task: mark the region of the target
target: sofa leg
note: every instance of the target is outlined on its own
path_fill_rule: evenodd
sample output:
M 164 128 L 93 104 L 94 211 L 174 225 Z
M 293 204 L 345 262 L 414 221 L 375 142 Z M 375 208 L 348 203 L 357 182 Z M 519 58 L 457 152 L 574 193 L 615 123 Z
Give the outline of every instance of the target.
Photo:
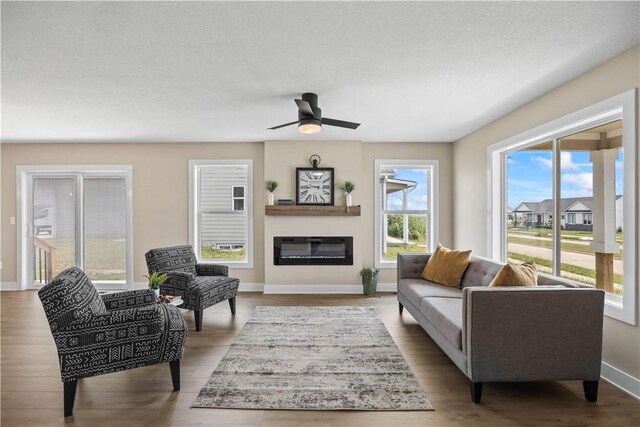
M 177 361 L 173 361 L 169 362 L 172 380 L 173 386 L 173 390 L 175 391 L 179 391 L 180 389 L 180 362 L 178 359 Z
M 203 310 L 194 310 L 194 315 L 196 331 L 201 331 L 203 318 Z
M 481 401 L 482 390 L 483 384 L 482 382 L 476 382 L 470 381 L 470 384 L 471 398 L 474 403 L 479 404 Z
M 399 302 L 398 305 L 399 303 L 399 313 L 402 314 L 403 312 L 404 307 L 403 307 L 402 303 Z
M 69 382 L 63 382 L 64 388 L 64 417 L 68 417 L 73 414 L 73 410 L 76 392 L 77 386 L 77 380 Z
M 236 314 L 236 297 L 234 296 L 235 297 L 228 299 L 231 312 L 232 316 Z
M 583 381 L 583 386 L 585 398 L 590 402 L 595 402 L 597 401 L 598 391 L 598 387 L 599 383 L 596 379 L 596 381 Z

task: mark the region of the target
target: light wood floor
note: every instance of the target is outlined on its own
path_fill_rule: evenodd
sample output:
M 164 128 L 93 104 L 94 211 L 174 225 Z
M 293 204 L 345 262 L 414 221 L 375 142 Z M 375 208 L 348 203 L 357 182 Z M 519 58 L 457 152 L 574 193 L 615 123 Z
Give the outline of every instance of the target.
M 640 402 L 601 380 L 598 404 L 589 403 L 584 399 L 581 382 L 564 382 L 513 384 L 485 384 L 482 404 L 476 405 L 471 402 L 466 378 L 439 349 L 406 311 L 400 317 L 394 294 L 388 294 L 379 298 L 366 298 L 358 296 L 290 296 L 243 293 L 238 298 L 237 315 L 232 319 L 227 303 L 205 310 L 203 332 L 195 333 L 192 312 L 183 311 L 190 327 L 182 368 L 182 388 L 180 392 L 172 392 L 169 368 L 166 364 L 84 379 L 79 382 L 74 415 L 64 420 L 62 390 L 55 347 L 41 306 L 35 292 L 1 292 L 1 426 L 123 426 L 302 426 L 312 425 L 349 426 L 496 426 L 518 425 L 531 426 L 640 426 Z M 401 350 L 435 408 L 432 412 L 415 411 L 399 412 L 236 410 L 190 409 L 190 405 L 257 305 L 372 305 L 376 307 L 393 338 Z

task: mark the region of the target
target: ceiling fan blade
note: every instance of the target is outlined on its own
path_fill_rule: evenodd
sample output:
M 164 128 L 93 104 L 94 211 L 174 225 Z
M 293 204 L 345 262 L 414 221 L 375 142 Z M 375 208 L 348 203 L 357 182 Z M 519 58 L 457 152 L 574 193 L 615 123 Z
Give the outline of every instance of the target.
M 354 129 L 358 128 L 359 125 L 360 127 L 360 123 L 356 123 L 327 118 L 322 118 L 321 121 L 323 125 L 327 125 L 332 126 Z
M 310 104 L 308 102 L 301 99 L 295 99 L 296 105 L 297 103 L 298 108 L 303 114 L 308 116 L 315 117 L 315 115 L 312 109 Z
M 267 129 L 268 130 L 273 130 L 288 126 L 299 123 L 297 122 L 299 121 L 295 121 L 288 123 L 272 127 Z

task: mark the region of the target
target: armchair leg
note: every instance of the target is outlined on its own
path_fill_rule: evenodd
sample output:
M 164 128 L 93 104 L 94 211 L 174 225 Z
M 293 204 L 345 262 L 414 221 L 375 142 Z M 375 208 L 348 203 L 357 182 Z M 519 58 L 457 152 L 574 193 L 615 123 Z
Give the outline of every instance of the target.
M 597 402 L 598 388 L 599 383 L 596 379 L 596 381 L 583 381 L 583 386 L 585 398 L 590 402 Z
M 398 305 L 399 303 L 399 313 L 402 314 L 403 312 L 404 307 L 403 307 L 402 303 L 399 302 Z
M 175 391 L 179 391 L 180 389 L 180 362 L 178 359 L 177 361 L 173 361 L 169 362 L 172 380 L 173 386 L 173 390 Z
M 69 382 L 63 382 L 64 388 L 64 417 L 68 417 L 73 414 L 73 410 L 76 392 L 77 386 L 77 380 Z
M 481 401 L 482 390 L 483 384 L 482 382 L 476 382 L 470 381 L 470 388 L 472 401 L 476 404 L 479 404 Z
M 234 296 L 235 297 L 228 299 L 231 312 L 232 316 L 236 314 L 236 297 Z
M 203 310 L 194 310 L 194 314 L 196 331 L 201 331 L 203 318 Z

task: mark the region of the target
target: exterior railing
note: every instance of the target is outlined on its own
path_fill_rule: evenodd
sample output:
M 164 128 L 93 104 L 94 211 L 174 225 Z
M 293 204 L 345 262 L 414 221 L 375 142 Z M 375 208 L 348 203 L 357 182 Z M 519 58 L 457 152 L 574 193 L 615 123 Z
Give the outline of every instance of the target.
M 55 265 L 55 247 L 49 244 L 45 241 L 34 236 L 34 281 L 41 283 L 49 283 L 53 276 Z

